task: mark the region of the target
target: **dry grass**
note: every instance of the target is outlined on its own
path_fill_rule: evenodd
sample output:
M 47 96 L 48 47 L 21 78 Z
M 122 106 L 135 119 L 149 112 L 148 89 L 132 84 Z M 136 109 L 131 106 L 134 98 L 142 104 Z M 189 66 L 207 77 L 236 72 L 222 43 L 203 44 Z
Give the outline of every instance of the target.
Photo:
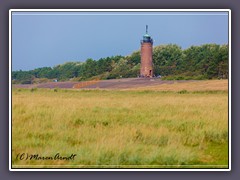
M 132 90 L 145 90 L 164 91 L 179 91 L 183 90 L 190 91 L 228 91 L 228 80 L 204 80 L 200 81 L 192 82 L 185 81 L 187 82 L 180 82 L 176 81 L 172 84 L 164 84 L 153 86 L 142 87 L 136 88 L 132 88 Z
M 21 167 L 15 165 L 41 165 L 38 167 L 48 167 L 48 165 L 63 165 L 62 167 L 88 167 L 139 167 L 159 168 L 174 167 L 183 168 L 188 167 L 192 168 L 197 167 L 219 167 L 227 167 L 228 161 L 228 97 L 227 93 L 191 93 L 185 94 L 148 91 L 120 91 L 80 90 L 59 90 L 36 89 L 32 90 L 24 89 L 13 89 L 12 116 L 12 162 L 15 167 Z M 16 159 L 17 154 L 24 153 L 34 154 L 38 153 L 43 156 L 50 156 L 59 153 L 66 156 L 76 152 L 77 156 L 74 161 L 21 161 Z

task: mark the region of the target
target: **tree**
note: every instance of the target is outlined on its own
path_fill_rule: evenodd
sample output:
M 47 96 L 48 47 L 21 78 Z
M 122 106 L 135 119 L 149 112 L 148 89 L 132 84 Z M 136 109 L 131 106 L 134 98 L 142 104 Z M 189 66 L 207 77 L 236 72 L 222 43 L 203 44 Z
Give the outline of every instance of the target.
M 153 58 L 154 70 L 155 74 L 168 75 L 175 74 L 175 73 L 178 69 L 179 62 L 181 62 L 182 58 L 182 52 L 181 47 L 175 44 L 170 44 L 168 45 L 163 45 L 157 46 L 153 48 Z
M 228 60 L 229 58 L 228 45 L 206 44 L 199 46 L 192 46 L 184 50 L 179 45 L 174 44 L 155 46 L 153 49 L 153 57 L 154 71 L 155 75 L 172 76 L 172 79 L 195 79 L 197 76 L 197 79 L 228 78 Z M 141 61 L 140 50 L 134 52 L 130 55 L 125 57 L 120 55 L 102 58 L 98 60 L 88 59 L 84 62 L 69 62 L 52 67 L 46 67 L 38 68 L 28 71 L 12 71 L 12 79 L 17 83 L 32 83 L 34 78 L 47 78 L 49 79 L 56 78 L 64 81 L 76 77 L 82 80 L 85 80 L 97 77 L 100 78 L 106 78 L 110 79 L 115 78 L 120 78 L 135 77 L 139 75 L 140 67 L 140 59 Z

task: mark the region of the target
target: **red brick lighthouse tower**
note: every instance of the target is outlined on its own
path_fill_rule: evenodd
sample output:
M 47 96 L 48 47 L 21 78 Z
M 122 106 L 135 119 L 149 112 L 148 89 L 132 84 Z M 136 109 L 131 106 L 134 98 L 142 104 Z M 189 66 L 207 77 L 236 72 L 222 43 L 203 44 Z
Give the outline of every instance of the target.
M 146 24 L 146 33 L 141 41 L 141 63 L 140 76 L 143 77 L 153 77 L 153 68 L 152 53 L 153 47 L 152 49 L 153 44 L 153 40 L 149 34 L 148 33 L 148 27 Z

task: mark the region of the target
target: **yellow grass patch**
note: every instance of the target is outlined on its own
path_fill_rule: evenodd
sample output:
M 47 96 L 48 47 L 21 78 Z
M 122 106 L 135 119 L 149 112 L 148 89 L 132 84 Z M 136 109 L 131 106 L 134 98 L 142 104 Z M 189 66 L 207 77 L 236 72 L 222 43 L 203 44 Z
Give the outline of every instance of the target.
M 145 90 L 164 91 L 179 91 L 183 90 L 192 91 L 228 91 L 228 80 L 200 80 L 202 81 L 190 82 L 189 81 L 183 82 L 176 81 L 172 84 L 164 84 L 153 86 L 149 86 L 136 88 L 132 88 L 132 90 Z
M 12 165 L 37 165 L 41 167 L 46 167 L 50 165 L 64 165 L 70 165 L 74 167 L 146 167 L 154 168 L 161 167 L 167 168 L 176 167 L 220 167 L 227 167 L 228 161 L 228 152 L 227 148 L 228 138 L 228 95 L 226 92 L 218 93 L 182 94 L 170 92 L 166 93 L 150 91 L 146 92 L 142 91 L 112 91 L 90 90 L 62 90 L 36 89 L 32 91 L 28 89 L 13 89 L 12 114 Z M 77 154 L 75 161 L 23 161 L 16 159 L 17 155 L 22 153 L 37 154 L 44 156 L 49 156 L 59 153 L 63 155 Z M 210 153 L 216 151 L 216 155 Z

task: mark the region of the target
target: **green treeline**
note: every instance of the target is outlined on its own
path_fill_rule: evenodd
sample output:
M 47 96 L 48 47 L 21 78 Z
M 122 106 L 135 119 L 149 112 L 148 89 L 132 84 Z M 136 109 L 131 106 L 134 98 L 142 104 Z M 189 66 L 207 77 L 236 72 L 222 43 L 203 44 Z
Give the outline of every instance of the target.
M 228 78 L 228 58 L 229 54 L 228 49 L 228 45 L 207 44 L 199 46 L 192 46 L 184 50 L 179 46 L 175 44 L 169 44 L 167 45 L 161 45 L 153 47 L 153 54 L 154 70 L 155 76 L 161 75 L 163 79 L 174 79 L 178 80 L 183 79 L 207 79 Z M 88 59 L 84 62 L 69 62 L 53 67 L 43 67 L 28 71 L 12 71 L 12 77 L 13 83 L 18 83 L 27 84 L 48 81 L 52 79 L 56 79 L 59 81 L 64 81 L 73 80 L 77 81 L 95 79 L 97 78 L 102 79 L 112 79 L 119 78 L 138 77 L 140 70 L 140 51 L 137 51 L 128 56 L 115 56 L 103 58 L 98 60 Z

